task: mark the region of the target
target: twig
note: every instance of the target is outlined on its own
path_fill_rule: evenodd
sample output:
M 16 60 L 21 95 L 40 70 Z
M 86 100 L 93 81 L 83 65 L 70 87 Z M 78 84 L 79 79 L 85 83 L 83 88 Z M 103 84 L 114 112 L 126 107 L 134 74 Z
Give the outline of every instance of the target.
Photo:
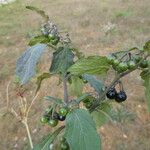
M 9 111 L 9 88 L 11 81 L 9 81 L 8 85 L 7 83 L 6 94 L 7 106 L 7 111 Z
M 30 131 L 29 128 L 27 121 L 28 120 L 24 120 L 21 122 L 25 125 L 28 137 L 31 149 L 33 149 L 33 144 Z
M 64 95 L 64 101 L 66 105 L 68 105 L 69 99 L 68 98 L 68 94 L 67 81 L 68 77 L 67 79 L 67 75 L 65 76 L 64 77 L 63 81 Z
M 50 48 L 54 48 L 52 49 L 57 50 L 57 47 L 49 43 L 47 44 Z
M 39 94 L 39 92 L 37 92 L 32 101 L 31 102 L 31 103 L 28 108 L 26 113 L 26 117 L 28 117 L 29 112 L 34 102 L 38 96 Z

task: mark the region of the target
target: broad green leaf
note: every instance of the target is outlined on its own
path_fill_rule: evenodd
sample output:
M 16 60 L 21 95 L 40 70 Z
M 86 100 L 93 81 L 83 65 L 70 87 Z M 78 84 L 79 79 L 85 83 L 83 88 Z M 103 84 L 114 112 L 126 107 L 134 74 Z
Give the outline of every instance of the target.
M 109 103 L 105 102 L 104 102 L 102 103 L 101 104 L 94 112 L 93 110 L 92 114 L 93 118 L 97 126 L 99 127 L 103 125 L 109 121 L 110 120 L 112 120 L 110 116 L 112 107 L 111 106 Z
M 36 82 L 37 86 L 36 93 L 38 92 L 41 86 L 42 81 L 47 78 L 50 78 L 51 76 L 51 74 L 49 73 L 43 73 L 43 74 L 37 77 L 37 81 Z
M 74 55 L 71 50 L 67 47 L 59 47 L 57 51 L 53 53 L 53 57 L 52 62 L 50 69 L 50 73 L 57 74 L 55 73 L 60 73 L 64 74 L 66 73 L 68 68 L 72 65 L 73 65 L 73 61 Z
M 16 68 L 16 73 L 19 78 L 20 78 L 20 82 L 21 82 L 20 84 L 22 85 L 26 83 L 35 75 L 36 71 L 36 65 L 44 51 L 45 51 L 46 47 L 46 44 L 38 44 L 36 45 L 35 45 L 29 48 L 21 55 L 17 61 Z
M 80 80 L 80 78 L 76 76 L 72 76 L 71 79 L 71 84 L 69 84 L 69 89 L 70 95 L 75 96 L 80 96 L 82 93 L 84 84 L 82 80 L 81 78 Z
M 91 57 L 81 59 L 79 60 L 67 70 L 70 72 L 72 72 L 70 73 L 76 75 L 89 74 L 93 74 L 97 75 L 106 74 L 109 68 L 109 65 L 107 61 L 107 58 L 103 56 L 89 56 Z
M 146 42 L 143 48 L 145 52 L 146 50 L 150 55 L 150 40 Z
M 141 73 L 141 77 L 144 81 L 145 93 L 147 101 L 148 109 L 150 113 L 150 60 L 149 62 L 149 68 L 145 70 Z
M 83 109 L 75 109 L 75 110 L 71 112 L 71 113 L 67 115 L 66 122 L 65 137 L 68 143 L 71 150 L 99 150 L 101 149 L 100 144 L 100 138 L 96 130 L 96 127 L 94 121 L 93 121 L 91 116 L 89 112 Z
M 45 137 L 40 143 L 34 146 L 33 150 L 50 150 L 50 144 L 53 143 L 53 142 L 57 136 L 64 128 L 64 126 L 61 127 L 56 130 L 51 134 L 51 133 L 46 136 Z
M 39 14 L 44 18 L 46 22 L 49 20 L 49 16 L 45 14 L 46 13 L 42 10 L 41 10 L 38 8 L 31 6 L 26 6 L 26 8 L 31 10 L 34 11 Z
M 35 45 L 39 43 L 46 43 L 50 42 L 49 38 L 44 35 L 40 35 L 38 36 L 37 36 L 31 39 L 28 45 L 31 46 Z
M 91 88 L 92 86 L 95 90 L 99 95 L 103 93 L 105 89 L 105 87 L 102 81 L 98 80 L 95 76 L 86 74 L 82 76 L 84 77 L 83 78 L 87 81 L 88 81 L 88 82 L 91 86 Z
M 44 99 L 50 101 L 51 101 L 57 104 L 63 104 L 63 101 L 59 98 L 55 98 L 51 96 L 45 96 Z

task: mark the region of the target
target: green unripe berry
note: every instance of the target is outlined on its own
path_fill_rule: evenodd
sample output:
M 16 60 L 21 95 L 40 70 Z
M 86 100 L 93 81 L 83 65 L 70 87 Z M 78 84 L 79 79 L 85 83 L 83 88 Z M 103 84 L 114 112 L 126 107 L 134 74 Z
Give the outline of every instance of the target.
M 112 62 L 114 66 L 120 65 L 119 64 L 119 60 L 118 59 L 114 59 L 116 60 L 112 60 L 114 61 Z
M 140 64 L 139 66 L 142 68 L 147 68 L 148 66 L 148 61 L 147 60 L 143 60 Z
M 134 59 L 136 63 L 139 63 L 142 59 L 142 57 L 140 56 L 135 56 Z
M 51 34 L 48 35 L 48 36 L 50 40 L 55 40 L 55 35 Z
M 113 64 L 113 63 L 116 58 L 114 55 L 111 54 L 107 56 L 107 59 L 108 63 Z
M 51 127 L 53 127 L 57 126 L 58 122 L 58 120 L 50 119 L 48 123 Z
M 63 142 L 62 144 L 61 142 L 60 148 L 61 146 L 61 150 L 69 150 L 69 146 L 67 142 Z
M 93 103 L 89 102 L 84 104 L 87 109 L 91 107 L 93 105 L 91 104 Z
M 63 137 L 62 136 L 60 140 L 62 143 L 67 141 L 66 140 L 64 137 Z
M 134 61 L 133 62 L 132 60 L 128 62 L 128 69 L 132 69 L 135 68 L 136 65 Z
M 65 108 L 60 108 L 59 113 L 59 115 L 64 116 L 66 116 L 68 112 L 69 111 Z
M 60 39 L 56 39 L 49 41 L 52 43 L 50 44 L 57 45 L 59 41 L 59 40 Z
M 123 62 L 121 62 L 116 68 L 119 73 L 126 71 L 128 68 L 128 67 L 127 63 Z
M 40 122 L 44 124 L 48 122 L 48 118 L 46 116 L 42 116 L 40 120 Z

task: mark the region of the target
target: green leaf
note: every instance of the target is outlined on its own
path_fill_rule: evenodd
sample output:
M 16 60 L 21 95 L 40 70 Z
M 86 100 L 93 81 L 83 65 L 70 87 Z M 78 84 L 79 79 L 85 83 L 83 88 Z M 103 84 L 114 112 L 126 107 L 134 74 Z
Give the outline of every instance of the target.
M 146 50 L 150 55 L 150 40 L 146 42 L 143 48 L 145 52 Z
M 93 118 L 97 126 L 99 127 L 103 125 L 109 121 L 109 120 L 113 121 L 112 120 L 110 116 L 112 108 L 112 107 L 108 102 L 104 102 L 102 103 L 101 104 L 94 112 L 93 110 L 92 114 Z
M 59 47 L 57 51 L 53 53 L 53 57 L 52 62 L 50 69 L 50 73 L 56 74 L 59 73 L 65 74 L 66 73 L 68 68 L 72 65 L 73 65 L 74 62 L 73 61 L 74 55 L 71 50 L 67 47 Z
M 107 61 L 107 58 L 102 56 L 89 56 L 91 57 L 81 59 L 77 61 L 74 65 L 69 68 L 68 71 L 72 73 L 71 74 L 77 75 L 88 74 L 93 74 L 97 75 L 106 74 L 109 69 L 109 65 L 110 66 Z
M 33 150 L 49 150 L 50 148 L 49 147 L 51 143 L 53 143 L 54 140 L 57 136 L 64 128 L 64 126 L 61 127 L 56 130 L 51 134 L 51 133 L 46 136 L 41 142 L 41 143 L 38 144 L 34 146 Z
M 45 44 L 38 44 L 36 45 L 35 45 L 29 48 L 21 55 L 17 61 L 16 68 L 16 73 L 19 78 L 20 78 L 20 82 L 21 82 L 20 84 L 22 85 L 26 83 L 35 75 L 36 71 L 36 65 L 44 51 L 45 51 L 47 45 Z
M 38 8 L 31 6 L 26 6 L 26 8 L 31 10 L 34 11 L 39 14 L 44 18 L 46 22 L 49 20 L 49 16 L 45 14 L 46 13 L 42 10 L 41 10 Z
M 98 134 L 96 130 L 95 124 L 89 112 L 83 109 L 77 109 L 71 112 L 71 113 L 67 115 L 66 122 L 65 137 L 68 143 L 71 150 L 100 150 L 100 139 Z
M 147 101 L 148 109 L 149 113 L 150 111 L 150 60 L 149 63 L 149 68 L 144 70 L 141 74 L 141 78 L 144 80 L 144 84 L 143 84 L 145 88 L 145 93 Z
M 80 78 L 76 76 L 72 76 L 71 79 L 71 84 L 69 84 L 69 91 L 70 95 L 75 96 L 80 96 L 82 93 L 84 84 L 82 80 L 81 78 L 80 80 Z
M 41 87 L 42 81 L 47 78 L 50 78 L 52 75 L 49 73 L 43 73 L 43 74 L 37 77 L 37 81 L 36 82 L 37 86 L 36 93 L 38 92 Z
M 52 101 L 57 104 L 63 104 L 62 100 L 59 98 L 55 98 L 51 96 L 45 96 L 44 99 L 50 101 Z
M 88 82 L 91 86 L 91 88 L 92 86 L 95 90 L 99 95 L 103 93 L 105 89 L 105 87 L 102 81 L 98 80 L 95 76 L 86 74 L 82 76 L 84 77 L 83 78 L 87 81 L 88 81 Z
M 35 45 L 39 43 L 49 43 L 50 42 L 49 38 L 44 35 L 40 35 L 38 36 L 37 36 L 31 39 L 28 45 L 31 46 Z

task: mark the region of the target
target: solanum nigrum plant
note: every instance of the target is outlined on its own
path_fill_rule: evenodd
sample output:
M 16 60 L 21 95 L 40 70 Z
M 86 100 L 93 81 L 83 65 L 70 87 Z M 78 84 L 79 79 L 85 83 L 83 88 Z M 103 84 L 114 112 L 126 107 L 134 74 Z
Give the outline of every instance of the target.
M 56 150 L 55 145 L 56 145 L 57 149 L 66 150 L 100 150 L 101 146 L 100 137 L 96 129 L 96 125 L 99 126 L 105 123 L 103 118 L 107 118 L 106 114 L 110 112 L 114 102 L 120 103 L 127 100 L 127 94 L 123 86 L 124 85 L 122 78 L 127 75 L 136 70 L 140 70 L 138 72 L 144 81 L 145 91 L 149 108 L 150 110 L 150 63 L 149 59 L 150 53 L 150 41 L 145 43 L 142 49 L 135 47 L 127 50 L 123 50 L 112 53 L 107 56 L 86 56 L 77 49 L 74 46 L 68 34 L 64 35 L 58 30 L 58 28 L 49 18 L 44 12 L 34 7 L 27 6 L 28 9 L 33 10 L 40 14 L 45 20 L 44 24 L 41 27 L 41 33 L 33 37 L 32 38 L 29 43 L 29 48 L 21 55 L 17 61 L 16 69 L 16 73 L 20 80 L 19 83 L 21 88 L 36 75 L 36 65 L 41 56 L 45 51 L 46 49 L 50 49 L 49 53 L 53 53 L 53 57 L 49 61 L 50 68 L 37 77 L 37 86 L 36 93 L 38 93 L 41 86 L 42 80 L 50 78 L 54 76 L 58 77 L 60 82 L 59 85 L 63 85 L 63 90 L 64 96 L 59 98 L 51 97 L 53 96 L 46 95 L 43 99 L 50 101 L 50 104 L 39 119 L 43 125 L 57 128 L 53 133 L 49 133 L 44 139 L 43 141 L 31 148 L 35 150 L 49 150 L 49 148 Z M 108 71 L 113 73 L 115 77 L 106 83 L 105 81 L 109 75 Z M 88 92 L 84 90 L 84 86 L 91 86 Z M 100 78 L 105 76 L 105 80 L 100 80 Z

